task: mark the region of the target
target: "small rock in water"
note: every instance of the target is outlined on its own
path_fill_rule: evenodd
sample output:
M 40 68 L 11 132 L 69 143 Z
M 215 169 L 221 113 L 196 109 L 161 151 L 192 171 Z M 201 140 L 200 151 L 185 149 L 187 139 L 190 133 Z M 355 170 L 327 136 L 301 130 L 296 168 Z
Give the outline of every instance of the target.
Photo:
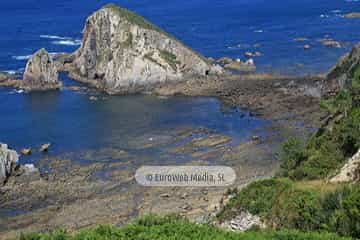
M 256 57 L 261 57 L 263 54 L 261 52 L 257 51 L 256 51 L 254 55 Z
M 95 96 L 92 96 L 88 99 L 91 101 L 97 101 L 99 99 Z
M 325 40 L 321 40 L 322 45 L 323 45 L 330 48 L 340 48 L 342 47 L 340 43 L 340 42 L 330 39 L 323 39 Z
M 21 155 L 27 156 L 25 155 L 30 155 L 32 151 L 31 148 L 25 148 L 21 150 Z
M 251 52 L 245 52 L 245 54 L 244 55 L 249 58 L 254 57 L 254 54 Z
M 311 49 L 311 45 L 307 44 L 305 46 L 304 44 L 304 49 L 307 50 Z
M 349 13 L 345 15 L 345 18 L 352 19 L 356 18 L 360 18 L 360 12 L 351 12 L 353 13 Z
M 303 37 L 298 37 L 300 38 L 295 38 L 294 41 L 300 42 L 304 42 L 308 40 L 307 38 Z
M 50 143 L 46 143 L 48 144 L 43 144 L 40 148 L 40 152 L 48 152 L 49 148 L 51 145 Z
M 261 138 L 260 137 L 255 135 L 256 136 L 252 136 L 252 141 L 257 143 L 261 142 Z

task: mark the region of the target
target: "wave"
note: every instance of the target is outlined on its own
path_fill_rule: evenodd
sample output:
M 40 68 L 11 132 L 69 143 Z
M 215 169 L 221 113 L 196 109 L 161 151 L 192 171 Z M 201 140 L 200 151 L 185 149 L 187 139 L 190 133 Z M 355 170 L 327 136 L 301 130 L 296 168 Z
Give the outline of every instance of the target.
M 77 46 L 81 45 L 81 40 L 79 40 L 75 39 L 75 40 L 70 39 L 68 40 L 62 40 L 56 41 L 52 41 L 52 44 L 59 45 L 73 46 Z
M 26 60 L 27 60 L 32 56 L 30 55 L 25 55 L 21 56 L 12 56 L 13 59 L 21 61 Z
M 252 45 L 248 44 L 236 44 L 238 45 L 228 46 L 227 45 L 227 49 L 247 49 L 252 47 Z
M 63 40 L 69 40 L 72 38 L 68 37 L 64 37 L 53 35 L 40 35 L 40 38 L 54 39 Z
M 337 10 L 332 10 L 331 13 L 341 13 L 343 11 L 341 10 L 335 9 Z
M 1 72 L 6 73 L 12 75 L 16 74 L 17 72 L 18 74 L 18 71 L 12 70 L 4 70 L 0 71 Z
M 263 33 L 265 31 L 261 29 L 253 31 L 256 33 Z

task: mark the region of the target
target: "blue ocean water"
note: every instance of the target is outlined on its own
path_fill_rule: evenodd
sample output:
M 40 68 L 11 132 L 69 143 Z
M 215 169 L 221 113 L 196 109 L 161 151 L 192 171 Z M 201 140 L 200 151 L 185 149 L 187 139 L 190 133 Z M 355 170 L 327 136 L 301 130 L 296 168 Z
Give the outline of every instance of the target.
M 360 0 L 293 0 L 289 1 L 273 0 L 194 0 L 190 1 L 170 0 L 112 0 L 112 2 L 135 11 L 175 36 L 191 47 L 206 56 L 217 58 L 224 56 L 243 59 L 244 51 L 261 51 L 264 56 L 254 59 L 260 71 L 286 72 L 299 74 L 325 72 L 342 55 L 360 40 L 360 19 L 347 19 L 342 16 L 349 12 L 360 11 Z M 110 1 L 106 0 L 87 1 L 83 0 L 56 0 L 52 1 L 44 0 L 1 0 L 0 5 L 0 70 L 18 70 L 24 68 L 27 56 L 43 46 L 51 52 L 70 52 L 76 49 L 82 36 L 81 33 L 86 17 Z M 333 49 L 322 46 L 317 40 L 325 37 L 330 37 L 343 43 L 344 48 L 338 49 Z M 298 37 L 305 37 L 309 39 L 308 43 L 313 46 L 312 50 L 304 51 L 303 44 L 292 40 Z
M 112 0 L 112 2 L 136 12 L 170 33 L 203 55 L 215 58 L 226 56 L 244 59 L 243 54 L 247 51 L 261 51 L 263 56 L 255 59 L 259 71 L 283 72 L 297 74 L 317 73 L 326 71 L 331 66 L 360 39 L 360 19 L 346 19 L 342 16 L 347 12 L 360 11 L 360 1 L 352 0 L 301 0 L 296 1 L 264 0 L 195 0 L 189 1 L 171 0 Z M 89 101 L 89 95 L 67 91 L 46 93 L 20 94 L 8 89 L 2 89 L 0 93 L 0 141 L 8 143 L 17 149 L 28 146 L 36 147 L 45 142 L 53 143 L 52 150 L 56 153 L 107 146 L 126 148 L 129 141 L 142 135 L 161 134 L 180 127 L 206 127 L 238 139 L 249 137 L 253 131 L 262 127 L 266 124 L 263 120 L 249 116 L 238 110 L 225 109 L 218 100 L 209 98 L 181 98 L 159 99 L 147 96 L 107 97 L 96 103 Z M 82 29 L 87 16 L 109 2 L 105 0 L 88 1 L 82 0 L 0 0 L 0 71 L 23 71 L 28 57 L 39 48 L 46 48 L 50 53 L 71 52 L 78 48 L 82 37 Z M 321 45 L 318 40 L 325 37 L 330 37 L 343 43 L 344 47 L 339 49 L 328 48 Z M 306 37 L 313 48 L 307 51 L 302 48 L 304 44 L 293 40 L 298 37 Z

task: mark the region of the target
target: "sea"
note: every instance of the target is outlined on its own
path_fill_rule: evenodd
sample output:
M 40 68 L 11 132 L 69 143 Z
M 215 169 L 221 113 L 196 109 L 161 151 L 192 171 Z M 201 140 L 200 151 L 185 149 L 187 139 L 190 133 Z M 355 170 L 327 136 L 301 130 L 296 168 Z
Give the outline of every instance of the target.
M 329 70 L 339 58 L 351 49 L 360 39 L 360 19 L 348 19 L 344 17 L 346 13 L 360 11 L 360 0 L 292 0 L 288 1 L 272 0 L 199 0 L 186 1 L 180 0 L 112 0 L 111 2 L 135 12 L 171 34 L 204 56 L 217 59 L 225 56 L 245 60 L 244 52 L 261 52 L 262 56 L 254 58 L 258 72 L 265 72 L 303 75 L 323 73 Z M 111 96 L 99 95 L 96 102 L 89 100 L 89 94 L 68 91 L 41 93 L 27 93 L 10 89 L 0 89 L 0 141 L 18 150 L 25 147 L 37 148 L 43 143 L 52 143 L 50 154 L 56 154 L 108 147 L 131 150 L 130 142 L 143 136 L 150 141 L 153 137 L 165 135 L 184 128 L 206 128 L 218 133 L 230 136 L 237 141 L 247 140 L 258 130 L 267 126 L 268 121 L 255 116 L 243 109 L 233 108 L 226 106 L 214 98 L 186 98 L 182 97 L 162 98 L 141 95 L 127 96 Z M 52 54 L 75 51 L 81 44 L 82 32 L 86 18 L 98 9 L 110 2 L 105 0 L 0 0 L 0 71 L 22 74 L 27 60 L 38 49 L 45 48 Z M 321 44 L 321 39 L 331 39 L 341 42 L 341 48 L 329 48 Z M 22 162 L 37 164 L 39 155 L 21 158 Z M 66 85 L 76 85 L 65 76 L 61 76 Z M 309 50 L 304 50 L 305 43 L 313 47 Z M 295 41 L 296 38 L 306 38 L 303 42 Z

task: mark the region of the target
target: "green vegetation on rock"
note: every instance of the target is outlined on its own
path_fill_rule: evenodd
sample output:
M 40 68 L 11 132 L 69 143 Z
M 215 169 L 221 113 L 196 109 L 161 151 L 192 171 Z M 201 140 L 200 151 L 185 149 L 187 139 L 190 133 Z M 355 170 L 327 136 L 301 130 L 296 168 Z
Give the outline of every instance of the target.
M 288 230 L 276 231 L 254 232 L 238 233 L 225 231 L 209 225 L 204 225 L 194 224 L 178 217 L 159 217 L 149 216 L 139 220 L 127 226 L 119 228 L 117 227 L 103 226 L 93 229 L 83 231 L 75 235 L 71 235 L 67 234 L 63 231 L 59 231 L 49 234 L 35 234 L 25 235 L 20 238 L 22 240 L 153 240 L 157 239 L 162 240 L 183 240 L 187 239 L 206 240 L 281 240 L 305 240 L 330 240 L 348 239 L 346 238 L 342 238 L 334 234 L 326 233 L 305 233 L 297 231 Z
M 280 175 L 286 177 L 293 179 L 322 179 L 331 176 L 338 169 L 342 166 L 347 159 L 356 153 L 360 146 L 360 109 L 352 91 L 348 90 L 342 90 L 336 96 L 321 102 L 321 106 L 329 112 L 329 120 L 327 125 L 322 128 L 315 134 L 314 134 L 305 142 L 299 139 L 291 138 L 284 143 L 281 154 L 281 168 Z
M 336 233 L 343 236 L 360 237 L 360 186 L 351 186 L 345 187 L 342 185 L 330 184 L 320 181 L 293 182 L 289 180 L 276 178 L 272 179 L 259 181 L 251 184 L 236 194 L 218 215 L 218 219 L 221 221 L 232 219 L 240 210 L 246 210 L 261 217 L 266 222 L 268 227 L 276 229 L 295 229 L 303 231 L 327 231 Z
M 111 3 L 104 6 L 103 9 L 110 9 L 115 12 L 120 16 L 125 18 L 128 22 L 136 25 L 142 28 L 155 31 L 160 33 L 163 34 L 169 38 L 174 40 L 180 43 L 186 48 L 191 51 L 195 54 L 201 59 L 207 62 L 208 62 L 208 59 L 207 59 L 199 53 L 190 48 L 185 44 L 180 41 L 170 34 L 166 32 L 157 26 L 146 20 L 146 19 L 139 15 L 135 13 L 112 3 Z
M 174 71 L 177 71 L 177 64 L 181 63 L 177 60 L 177 56 L 174 54 L 168 51 L 159 49 L 160 54 L 161 58 L 163 58 L 169 65 Z
M 135 13 L 124 8 L 122 8 L 114 4 L 111 3 L 106 5 L 102 8 L 106 9 L 110 9 L 119 14 L 120 16 L 125 18 L 128 22 L 136 25 L 145 29 L 153 30 L 159 32 L 168 36 L 170 36 L 169 34 L 165 32 L 161 29 L 148 21 L 144 18 L 140 16 Z
M 360 103 L 359 99 L 360 81 L 360 67 L 354 73 L 351 89 L 342 89 L 336 96 L 322 100 L 321 105 L 329 113 L 325 125 L 306 140 L 295 138 L 288 139 L 283 145 L 280 156 L 281 166 L 278 176 L 272 179 L 259 181 L 251 184 L 235 194 L 235 195 L 219 214 L 217 218 L 221 221 L 232 219 L 240 211 L 246 210 L 253 214 L 260 216 L 267 224 L 268 228 L 281 229 L 295 229 L 305 231 L 324 231 L 333 232 L 343 236 L 348 236 L 360 239 L 360 188 L 359 184 L 349 185 L 327 183 L 326 179 L 330 177 L 351 157 L 360 149 Z

